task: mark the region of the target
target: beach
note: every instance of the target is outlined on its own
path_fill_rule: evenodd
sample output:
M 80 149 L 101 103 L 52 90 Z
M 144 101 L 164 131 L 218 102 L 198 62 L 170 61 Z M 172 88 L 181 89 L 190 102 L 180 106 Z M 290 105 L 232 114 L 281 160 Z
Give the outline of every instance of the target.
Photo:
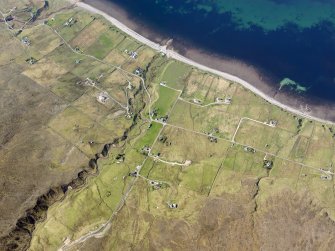
M 200 69 L 222 77 L 226 79 L 240 84 L 254 93 L 276 106 L 305 118 L 316 120 L 322 123 L 335 123 L 335 104 L 325 104 L 320 101 L 310 100 L 283 92 L 280 92 L 272 86 L 268 84 L 269 79 L 262 71 L 244 63 L 236 60 L 226 59 L 214 54 L 210 54 L 197 48 L 188 47 L 187 44 L 183 45 L 182 41 L 173 41 L 172 45 L 166 46 L 166 42 L 170 39 L 151 30 L 142 24 L 128 17 L 126 12 L 114 4 L 104 0 L 98 1 L 88 0 L 84 2 L 73 1 L 79 7 L 93 13 L 101 15 L 119 29 L 155 50 L 164 53 L 169 57 L 193 66 Z

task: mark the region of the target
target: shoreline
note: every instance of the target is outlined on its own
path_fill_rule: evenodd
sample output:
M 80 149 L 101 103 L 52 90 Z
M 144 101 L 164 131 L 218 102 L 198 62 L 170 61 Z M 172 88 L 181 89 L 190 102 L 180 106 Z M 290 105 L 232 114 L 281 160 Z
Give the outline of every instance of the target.
M 168 49 L 166 45 L 162 45 L 143 36 L 134 30 L 135 28 L 128 19 L 126 23 L 121 16 L 126 16 L 126 12 L 119 14 L 117 19 L 108 13 L 101 10 L 93 6 L 88 3 L 70 0 L 73 3 L 77 6 L 88 11 L 102 16 L 112 24 L 133 38 L 159 52 L 165 53 L 168 57 L 190 65 L 199 69 L 216 75 L 237 83 L 241 85 L 270 103 L 287 111 L 308 119 L 314 120 L 322 123 L 333 124 L 335 123 L 335 114 L 329 114 L 331 107 L 328 105 L 312 105 L 313 109 L 312 111 L 307 113 L 302 111 L 307 104 L 296 97 L 290 97 L 290 95 L 286 93 L 278 93 L 274 88 L 270 87 L 259 73 L 254 67 L 242 63 L 238 61 L 226 60 L 225 61 L 215 55 L 209 55 L 204 52 L 191 48 L 183 48 L 183 55 L 172 49 Z M 213 68 L 202 63 L 210 60 L 213 65 L 213 62 L 222 66 Z M 110 3 L 95 1 L 99 3 L 103 6 Z M 294 102 L 295 104 L 285 104 L 280 100 L 284 100 L 288 103 Z M 154 40 L 162 42 L 164 39 L 155 38 Z M 258 84 L 256 85 L 249 84 L 251 81 Z M 328 119 L 329 115 L 333 117 L 333 120 Z M 225 71 L 217 69 L 224 67 Z M 147 30 L 146 35 L 150 37 Z M 226 72 L 226 68 L 230 73 Z M 300 109 L 296 108 L 300 105 Z M 122 22 L 118 20 L 120 18 Z M 243 79 L 249 79 L 247 81 Z

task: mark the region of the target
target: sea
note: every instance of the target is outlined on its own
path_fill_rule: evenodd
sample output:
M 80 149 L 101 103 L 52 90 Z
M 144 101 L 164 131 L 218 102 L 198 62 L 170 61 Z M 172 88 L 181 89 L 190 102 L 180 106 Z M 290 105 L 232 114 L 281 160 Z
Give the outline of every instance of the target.
M 325 102 L 335 102 L 335 0 L 109 0 L 122 8 L 135 20 L 140 20 L 152 29 L 171 38 L 184 41 L 197 48 L 232 59 L 241 61 L 253 66 L 266 74 L 272 80 L 268 82 L 275 89 L 289 92 L 294 95 L 301 96 Z

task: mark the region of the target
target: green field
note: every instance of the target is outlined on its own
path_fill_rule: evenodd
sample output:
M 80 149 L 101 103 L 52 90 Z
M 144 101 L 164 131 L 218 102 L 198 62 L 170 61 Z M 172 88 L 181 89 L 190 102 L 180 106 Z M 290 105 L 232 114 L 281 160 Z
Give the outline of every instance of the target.
M 145 134 L 140 140 L 136 142 L 136 148 L 140 151 L 143 147 L 147 146 L 151 147 L 158 136 L 161 129 L 162 129 L 162 125 L 154 122 L 153 121 L 150 125 L 150 129 L 148 125 Z
M 123 35 L 110 30 L 106 32 L 105 32 L 99 36 L 99 38 L 84 52 L 86 53 L 94 56 L 100 59 L 102 59 L 114 48 L 121 42 L 124 37 Z
M 161 86 L 157 86 L 158 91 L 158 98 L 156 102 L 155 101 L 152 107 L 157 110 L 157 116 L 158 118 L 161 117 L 168 115 L 168 114 L 171 110 L 172 107 L 180 93 L 177 91 Z
M 179 100 L 176 104 L 174 111 L 170 118 L 170 122 L 175 125 L 199 132 L 213 133 L 213 135 L 221 137 L 227 139 L 231 139 L 234 133 L 239 122 L 240 118 L 236 116 L 225 111 L 226 107 L 225 106 L 205 107 L 201 107 L 191 104 Z
M 160 82 L 166 82 L 167 85 L 173 88 L 181 90 L 183 89 L 183 82 L 190 70 L 190 66 L 187 65 L 179 62 L 171 61 L 167 63 L 167 64 L 163 70 L 161 75 L 158 80 Z

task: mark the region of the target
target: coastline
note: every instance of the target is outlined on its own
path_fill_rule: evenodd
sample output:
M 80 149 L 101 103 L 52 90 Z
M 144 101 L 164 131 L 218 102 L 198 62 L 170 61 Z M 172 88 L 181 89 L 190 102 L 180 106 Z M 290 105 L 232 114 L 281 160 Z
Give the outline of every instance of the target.
M 331 105 L 307 104 L 312 111 L 304 112 L 307 102 L 301 98 L 281 92 L 279 92 L 267 84 L 268 79 L 264 76 L 255 68 L 242 62 L 238 61 L 223 59 L 216 55 L 212 55 L 194 48 L 188 48 L 180 46 L 177 50 L 168 48 L 167 46 L 163 45 L 169 38 L 163 39 L 159 36 L 145 27 L 141 27 L 127 18 L 127 13 L 121 9 L 110 11 L 118 7 L 108 1 L 94 1 L 94 4 L 70 0 L 73 3 L 89 12 L 101 15 L 115 26 L 130 36 L 157 51 L 165 53 L 169 57 L 193 66 L 199 69 L 222 77 L 226 79 L 240 84 L 252 92 L 264 99 L 270 103 L 290 112 L 305 118 L 314 120 L 323 123 L 334 124 L 335 120 L 335 112 L 330 112 L 335 106 Z M 183 52 L 179 54 L 178 50 Z

